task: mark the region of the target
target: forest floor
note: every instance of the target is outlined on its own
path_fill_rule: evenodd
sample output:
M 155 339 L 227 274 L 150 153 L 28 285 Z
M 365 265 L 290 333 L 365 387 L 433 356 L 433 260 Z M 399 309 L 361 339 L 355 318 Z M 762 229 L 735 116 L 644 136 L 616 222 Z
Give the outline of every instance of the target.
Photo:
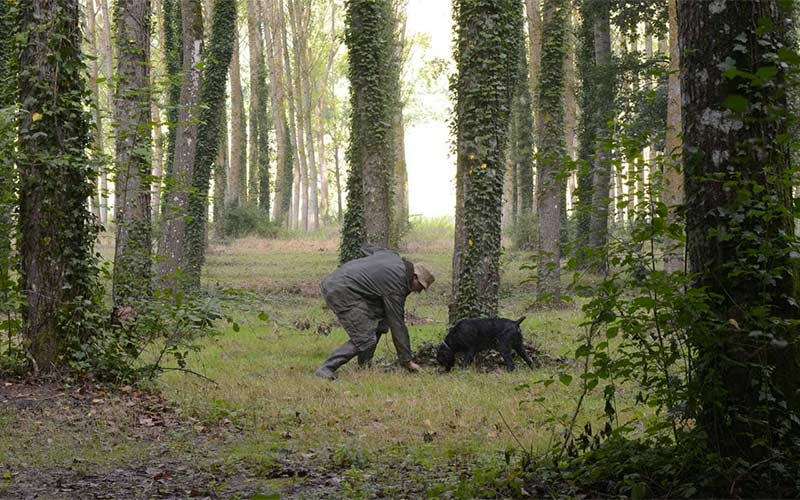
M 509 374 L 494 356 L 477 366 L 443 375 L 431 363 L 432 346 L 444 337 L 450 284 L 451 237 L 438 228 L 422 228 L 410 234 L 403 256 L 428 264 L 438 280 L 429 291 L 409 297 L 406 311 L 413 347 L 424 367 L 421 374 L 408 374 L 393 367 L 394 350 L 388 337 L 380 342 L 374 367 L 360 370 L 354 362 L 342 368 L 335 383 L 315 378 L 312 371 L 347 337 L 319 296 L 318 280 L 337 266 L 336 234 L 281 240 L 244 240 L 210 247 L 205 283 L 246 289 L 258 296 L 258 303 L 244 305 L 237 319 L 242 327 L 205 340 L 205 349 L 191 356 L 189 367 L 212 379 L 213 383 L 185 373 L 168 372 L 151 387 L 110 387 L 86 382 L 32 385 L 20 380 L 0 380 L 0 498 L 403 498 L 471 496 L 466 485 L 480 467 L 502 463 L 524 451 L 543 452 L 551 446 L 574 408 L 579 384 L 547 386 L 535 383 L 556 374 L 578 371 L 570 360 L 580 333 L 580 310 L 531 311 L 533 285 L 528 283 L 530 255 L 506 251 L 502 258 L 501 317 L 527 317 L 521 329 L 538 363 L 533 372 L 524 366 Z M 602 401 L 588 398 L 581 423 L 602 413 Z M 527 484 L 525 491 L 532 496 L 548 496 L 543 485 Z M 257 319 L 262 311 L 270 315 L 267 322 Z

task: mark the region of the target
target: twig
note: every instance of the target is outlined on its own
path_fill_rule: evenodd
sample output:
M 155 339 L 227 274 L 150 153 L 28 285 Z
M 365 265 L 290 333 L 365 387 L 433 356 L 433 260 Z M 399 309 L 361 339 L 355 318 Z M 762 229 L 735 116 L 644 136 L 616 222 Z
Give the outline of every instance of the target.
M 509 431 L 510 433 L 521 449 L 525 449 L 524 445 L 520 441 L 515 434 L 513 430 L 507 422 L 502 413 L 498 408 L 498 414 L 500 415 L 503 422 Z
M 216 381 L 204 375 L 193 370 L 179 367 L 163 367 L 159 366 L 154 368 L 153 367 L 153 371 L 157 370 L 162 371 L 178 371 L 188 373 L 196 376 L 207 381 L 212 383 L 217 387 L 221 386 Z

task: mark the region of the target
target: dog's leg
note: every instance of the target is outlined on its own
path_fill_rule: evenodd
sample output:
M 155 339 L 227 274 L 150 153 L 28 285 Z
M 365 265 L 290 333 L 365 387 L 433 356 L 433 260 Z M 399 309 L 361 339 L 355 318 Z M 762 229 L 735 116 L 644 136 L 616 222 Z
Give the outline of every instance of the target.
M 523 342 L 521 340 L 515 344 L 514 348 L 518 354 L 522 357 L 530 369 L 534 369 L 534 365 L 532 360 L 525 350 Z
M 466 350 L 463 360 L 462 364 L 462 368 L 467 368 L 472 362 L 476 354 L 476 350 L 471 349 L 467 351 Z
M 513 358 L 513 354 L 510 346 L 505 346 L 500 349 L 500 353 L 507 367 L 508 371 L 514 371 L 515 365 Z

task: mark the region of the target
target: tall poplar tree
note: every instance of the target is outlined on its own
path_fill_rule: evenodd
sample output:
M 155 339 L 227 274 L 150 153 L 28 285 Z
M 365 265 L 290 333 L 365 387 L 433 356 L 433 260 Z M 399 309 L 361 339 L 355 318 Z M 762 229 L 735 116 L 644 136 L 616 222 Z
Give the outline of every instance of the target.
M 20 287 L 25 297 L 23 308 L 23 335 L 34 368 L 46 373 L 66 361 L 64 355 L 70 346 L 81 343 L 94 333 L 87 323 L 97 284 L 97 270 L 92 251 L 97 229 L 86 202 L 94 192 L 93 181 L 96 174 L 87 158 L 86 149 L 89 143 L 89 122 L 85 76 L 86 69 L 82 60 L 79 0 L 30 0 L 18 3 L 20 31 L 18 94 L 20 109 L 18 116 L 19 220 L 18 246 L 21 262 Z
M 800 341 L 798 334 L 798 272 L 791 188 L 792 176 L 787 104 L 786 67 L 797 64 L 797 54 L 788 47 L 795 28 L 787 3 L 776 0 L 753 0 L 710 4 L 688 0 L 676 2 L 681 63 L 682 119 L 689 268 L 698 277 L 695 285 L 710 292 L 709 316 L 693 324 L 688 335 L 697 355 L 692 382 L 698 395 L 697 423 L 710 440 L 709 448 L 731 459 L 757 465 L 768 462 L 775 452 L 789 454 L 800 432 L 797 425 L 800 408 Z
M 235 0 L 215 0 L 214 4 L 210 42 L 205 59 L 200 92 L 200 105 L 199 122 L 196 147 L 191 177 L 191 188 L 188 206 L 188 220 L 186 224 L 187 262 L 187 274 L 189 286 L 195 289 L 199 288 L 201 269 L 205 260 L 206 232 L 211 169 L 216 158 L 220 140 L 222 125 L 220 117 L 225 108 L 225 93 L 228 70 L 230 64 L 236 33 L 237 12 Z
M 151 109 L 150 64 L 151 0 L 117 0 L 115 7 L 117 63 L 116 73 L 117 83 L 114 104 L 114 120 L 116 124 L 115 193 L 115 212 L 116 232 L 113 283 L 113 300 L 116 306 L 131 305 L 148 300 L 152 289 L 151 256 L 151 201 L 150 197 L 151 141 L 150 118 Z
M 450 322 L 467 317 L 487 317 L 496 315 L 498 304 L 501 209 L 511 103 L 516 81 L 521 40 L 522 3 L 514 0 L 454 0 L 453 9 L 456 38 L 454 59 L 457 65 L 457 74 L 453 82 L 454 110 L 453 130 L 456 141 L 457 165 L 455 242 L 453 260 L 453 301 L 450 305 Z
M 560 255 L 561 209 L 564 202 L 562 172 L 565 149 L 564 133 L 565 121 L 564 98 L 564 65 L 567 41 L 567 0 L 545 0 L 543 11 L 543 24 L 540 80 L 538 86 L 537 113 L 537 141 L 538 145 L 537 168 L 538 189 L 537 200 L 539 243 L 537 270 L 537 296 L 557 294 L 560 290 Z
M 180 14 L 182 39 L 182 73 L 178 114 L 176 125 L 172 166 L 163 203 L 164 225 L 158 248 L 159 260 L 158 275 L 162 285 L 173 289 L 179 285 L 180 275 L 188 269 L 188 247 L 186 226 L 189 213 L 189 195 L 193 185 L 192 174 L 197 148 L 201 74 L 203 46 L 203 37 L 202 8 L 200 0 L 181 0 Z
M 388 247 L 391 228 L 392 186 L 394 174 L 395 151 L 392 133 L 393 95 L 395 72 L 386 70 L 392 64 L 394 56 L 394 29 L 391 0 L 350 0 L 346 6 L 346 22 L 345 41 L 348 48 L 351 111 L 351 138 L 347 155 L 350 171 L 347 183 L 348 199 L 344 221 L 340 251 L 340 261 L 345 262 L 362 256 L 360 247 L 365 243 Z
M 15 187 L 16 171 L 14 163 L 16 126 L 14 118 L 16 103 L 16 53 L 14 49 L 14 38 L 18 24 L 16 3 L 9 0 L 0 0 L 0 313 L 6 313 L 11 306 L 8 302 L 8 292 L 12 286 L 11 277 L 11 254 L 14 219 L 12 214 L 15 200 Z

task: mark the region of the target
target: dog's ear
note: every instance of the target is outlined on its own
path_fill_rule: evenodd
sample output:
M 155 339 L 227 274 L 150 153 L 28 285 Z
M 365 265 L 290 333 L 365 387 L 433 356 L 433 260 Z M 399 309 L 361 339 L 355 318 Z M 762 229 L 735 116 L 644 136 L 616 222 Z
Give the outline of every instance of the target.
M 517 326 L 518 326 L 527 318 L 524 316 L 522 317 L 516 321 Z

